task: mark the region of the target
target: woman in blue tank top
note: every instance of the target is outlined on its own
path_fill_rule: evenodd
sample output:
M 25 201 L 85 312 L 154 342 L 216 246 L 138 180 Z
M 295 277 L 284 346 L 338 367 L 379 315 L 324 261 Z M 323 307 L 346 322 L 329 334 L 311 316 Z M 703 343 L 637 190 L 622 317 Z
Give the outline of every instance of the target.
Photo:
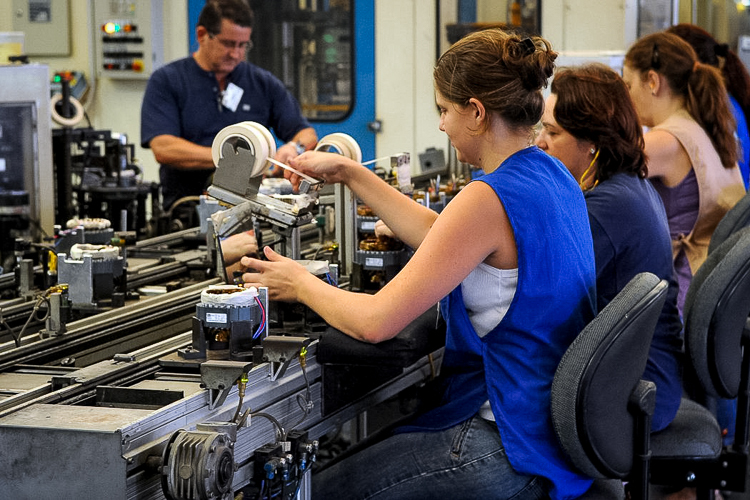
M 406 197 L 356 162 L 338 154 L 306 152 L 291 162 L 292 166 L 311 176 L 344 183 L 385 222 L 397 236 L 416 251 L 400 273 L 375 294 L 358 294 L 329 286 L 308 273 L 300 265 L 265 248 L 266 261 L 244 258 L 241 263 L 256 271 L 242 276 L 247 286 L 267 286 L 272 300 L 299 301 L 310 307 L 334 327 L 355 338 L 372 343 L 390 339 L 439 300 L 448 326 L 442 373 L 448 384 L 440 404 L 394 435 L 312 476 L 314 499 L 337 498 L 417 499 L 421 498 L 568 499 L 580 496 L 592 484 L 566 461 L 551 424 L 550 391 L 555 369 L 568 346 L 595 313 L 595 275 L 593 247 L 583 193 L 565 166 L 533 145 L 533 128 L 541 116 L 544 102 L 540 91 L 553 72 L 555 55 L 547 41 L 490 29 L 470 34 L 452 46 L 439 60 L 434 71 L 435 96 L 440 115 L 439 128 L 447 134 L 460 160 L 482 169 L 486 175 L 466 186 L 439 215 Z M 486 278 L 495 303 L 476 302 L 476 286 Z M 288 175 L 293 184 L 299 185 L 298 176 Z M 495 324 L 487 326 L 486 318 L 495 316 Z

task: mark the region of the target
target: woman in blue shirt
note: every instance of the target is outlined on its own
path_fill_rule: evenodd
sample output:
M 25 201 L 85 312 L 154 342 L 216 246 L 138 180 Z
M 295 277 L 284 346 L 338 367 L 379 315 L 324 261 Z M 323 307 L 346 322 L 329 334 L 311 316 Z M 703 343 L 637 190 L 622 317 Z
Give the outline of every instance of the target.
M 536 141 L 539 147 L 562 161 L 578 181 L 585 195 L 593 239 L 597 273 L 597 307 L 602 310 L 634 276 L 642 272 L 649 272 L 669 281 L 668 295 L 654 333 L 644 378 L 657 384 L 656 406 L 651 428 L 656 431 L 665 428 L 673 419 L 679 406 L 682 392 L 680 361 L 682 324 L 676 306 L 677 284 L 673 277 L 672 250 L 665 210 L 658 194 L 648 180 L 643 134 L 627 87 L 618 74 L 601 63 L 557 70 L 542 118 L 542 129 Z
M 312 476 L 313 498 L 430 498 L 578 498 L 592 483 L 569 465 L 553 431 L 549 397 L 555 370 L 570 343 L 594 314 L 595 275 L 593 249 L 585 203 L 580 189 L 563 164 L 533 146 L 533 128 L 541 116 L 544 102 L 540 91 L 552 73 L 556 56 L 547 41 L 537 37 L 524 39 L 496 28 L 472 33 L 454 44 L 438 61 L 434 72 L 435 96 L 440 116 L 439 126 L 450 138 L 459 160 L 483 169 L 486 175 L 466 186 L 439 215 L 406 197 L 355 161 L 332 153 L 307 152 L 291 161 L 291 165 L 309 175 L 345 184 L 385 222 L 415 253 L 399 274 L 375 294 L 354 293 L 326 285 L 296 263 L 265 248 L 266 261 L 244 258 L 241 263 L 257 271 L 243 275 L 246 286 L 268 286 L 271 299 L 305 303 L 333 326 L 354 338 L 373 343 L 391 338 L 439 300 L 448 326 L 442 372 L 448 383 L 441 404 L 398 433 Z M 292 184 L 299 184 L 299 177 L 289 174 Z

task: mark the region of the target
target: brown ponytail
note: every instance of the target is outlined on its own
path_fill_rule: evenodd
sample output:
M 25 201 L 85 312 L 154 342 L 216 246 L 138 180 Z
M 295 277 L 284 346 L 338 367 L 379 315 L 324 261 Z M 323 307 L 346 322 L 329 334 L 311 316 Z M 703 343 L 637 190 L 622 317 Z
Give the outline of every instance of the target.
M 628 51 L 625 57 L 625 64 L 641 73 L 644 79 L 649 71 L 653 70 L 665 77 L 673 93 L 684 96 L 687 110 L 708 134 L 724 166 L 729 169 L 735 166 L 737 159 L 737 145 L 734 135 L 735 122 L 731 112 L 727 93 L 719 70 L 710 66 L 699 63 L 694 49 L 685 41 L 675 34 L 663 32 L 645 36 L 637 41 Z
M 728 44 L 719 43 L 709 32 L 698 26 L 686 23 L 681 23 L 666 29 L 667 32 L 675 34 L 690 44 L 695 50 L 699 60 L 704 63 L 720 69 L 728 92 L 739 104 L 746 119 L 750 124 L 750 74 L 735 52 L 729 48 Z
M 699 62 L 690 75 L 687 87 L 687 108 L 690 113 L 709 135 L 725 167 L 730 168 L 734 166 L 737 161 L 737 142 L 734 136 L 735 122 L 731 110 L 728 95 L 724 89 L 722 79 L 717 69 Z M 716 92 L 717 88 L 722 92 Z

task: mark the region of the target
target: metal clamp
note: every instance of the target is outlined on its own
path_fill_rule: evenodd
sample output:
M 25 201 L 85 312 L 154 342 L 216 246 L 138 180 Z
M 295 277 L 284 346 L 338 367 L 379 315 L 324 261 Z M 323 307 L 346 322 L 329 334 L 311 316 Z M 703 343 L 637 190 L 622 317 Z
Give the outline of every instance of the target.
M 200 365 L 201 378 L 203 387 L 209 390 L 209 409 L 213 409 L 223 404 L 233 386 L 242 375 L 251 369 L 253 363 L 235 361 L 209 360 Z
M 263 357 L 265 361 L 270 363 L 270 370 L 271 380 L 274 381 L 283 376 L 290 364 L 300 352 L 310 344 L 312 340 L 308 337 L 288 336 L 267 336 L 262 342 L 264 356 Z

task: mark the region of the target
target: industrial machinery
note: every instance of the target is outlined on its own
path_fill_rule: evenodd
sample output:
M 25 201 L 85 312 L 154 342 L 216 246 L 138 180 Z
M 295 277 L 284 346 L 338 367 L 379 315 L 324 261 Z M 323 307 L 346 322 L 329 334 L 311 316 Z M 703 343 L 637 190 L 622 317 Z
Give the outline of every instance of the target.
M 226 359 L 248 361 L 253 361 L 254 349 L 268 333 L 268 298 L 266 289 L 245 288 L 234 285 L 225 285 L 210 287 L 201 294 L 201 302 L 197 305 L 196 315 L 193 319 L 192 342 L 190 347 L 178 352 L 184 359 Z
M 119 230 L 132 232 L 142 238 L 155 235 L 156 225 L 146 216 L 149 210 L 156 220 L 160 215 L 157 183 L 142 183 L 140 170 L 133 156 L 134 146 L 128 143 L 127 136 L 108 131 L 74 127 L 82 120 L 85 113 L 79 102 L 72 96 L 68 79 L 60 76 L 58 84 L 62 92 L 51 97 L 47 66 L 29 65 L 0 66 L 0 84 L 4 89 L 0 104 L 0 272 L 13 272 L 22 259 L 34 257 L 34 253 L 18 246 L 19 238 L 34 245 L 51 245 L 58 243 L 68 221 L 74 218 L 103 218 L 116 222 Z M 62 126 L 53 130 L 50 125 L 53 121 Z M 33 259 L 35 265 L 46 265 L 42 261 Z
M 52 337 L 64 334 L 67 323 L 98 315 L 115 308 L 123 308 L 153 295 L 164 296 L 170 292 L 213 279 L 217 275 L 220 264 L 217 258 L 213 237 L 201 236 L 196 228 L 155 238 L 136 241 L 131 233 L 114 231 L 106 219 L 75 219 L 70 221 L 70 229 L 58 230 L 52 244 L 32 244 L 24 239 L 16 239 L 16 264 L 14 272 L 0 275 L 0 354 L 39 343 L 39 350 Z
M 69 298 L 73 305 L 79 308 L 88 307 L 95 307 L 105 300 L 112 300 L 114 291 L 119 288 L 121 294 L 125 292 L 123 279 L 125 262 L 119 247 L 111 245 L 76 244 L 71 247 L 69 254 L 58 253 L 58 282 L 68 285 L 71 291 Z
M 81 325 L 70 324 L 66 335 L 53 339 L 59 347 L 82 340 L 83 330 L 96 330 L 109 338 L 126 337 L 146 320 L 160 340 L 146 347 L 129 350 L 127 340 L 108 348 L 109 357 L 93 356 L 93 363 L 70 366 L 35 366 L 46 354 L 26 353 L 23 366 L 0 360 L 0 447 L 0 478 L 4 494 L 12 498 L 82 498 L 103 496 L 116 499 L 231 499 L 240 488 L 248 498 L 309 498 L 309 473 L 316 460 L 320 438 L 373 406 L 434 377 L 441 361 L 440 345 L 423 339 L 440 337 L 433 309 L 389 345 L 375 346 L 358 342 L 330 328 L 318 338 L 271 331 L 266 336 L 262 310 L 253 296 L 253 312 L 232 311 L 248 304 L 219 304 L 220 308 L 198 304 L 193 322 L 204 323 L 202 332 L 215 336 L 229 326 L 230 336 L 241 330 L 261 333 L 252 345 L 252 360 L 236 360 L 219 348 L 209 357 L 226 359 L 188 359 L 178 354 L 195 339 L 190 332 L 165 336 L 158 331 L 169 326 L 164 320 L 158 325 L 148 310 L 169 297 L 156 297 L 139 304 L 111 311 L 106 318 L 85 320 Z M 211 285 L 199 293 L 213 295 L 245 293 Z M 195 296 L 197 288 L 179 293 L 181 297 Z M 247 320 L 251 317 L 249 330 L 238 324 Z M 64 353 L 82 361 L 84 354 Z M 185 324 L 181 318 L 170 330 Z M 165 310 L 155 317 L 168 318 Z
M 134 145 L 129 143 L 126 135 L 104 130 L 65 126 L 53 130 L 52 138 L 57 190 L 56 221 L 62 224 L 74 217 L 85 218 L 104 218 L 118 223 L 118 228 L 123 231 L 132 231 L 141 237 L 155 236 L 157 230 L 156 223 L 151 222 L 158 219 L 161 213 L 158 201 L 158 184 L 143 181 L 141 169 L 134 160 Z M 67 82 L 63 80 L 63 95 L 59 102 L 64 104 L 69 97 Z
M 52 235 L 54 222 L 54 185 L 48 180 L 53 178 L 49 100 L 50 96 L 48 67 L 41 65 L 20 65 L 0 66 L 0 86 L 3 90 L 0 102 L 0 267 L 12 267 L 14 257 L 14 238 L 27 237 L 39 242 L 44 235 Z
M 352 266 L 351 281 L 351 288 L 358 291 L 375 290 L 380 288 L 393 278 L 408 260 L 412 251 L 397 239 L 375 234 L 375 226 L 378 218 L 369 207 L 357 200 L 355 204 L 355 212 L 352 220 L 348 222 L 354 224 L 355 228 L 352 233 L 356 235 Z M 410 173 L 410 156 L 407 152 L 389 156 L 390 168 L 384 175 L 387 179 L 394 172 L 398 173 L 389 179 L 397 185 L 395 187 L 406 195 L 410 195 L 412 187 Z
M 261 194 L 259 172 L 274 150 L 267 132 L 246 123 L 218 139 L 217 175 L 211 191 L 220 206 L 207 198 L 204 209 L 211 221 L 202 233 L 200 228 L 149 239 L 129 239 L 100 220 L 73 219 L 69 228 L 58 230 L 57 284 L 46 289 L 36 286 L 36 275 L 51 273 L 52 266 L 40 271 L 30 259 L 22 259 L 27 292 L 0 304 L 0 329 L 11 333 L 0 337 L 0 473 L 3 494 L 13 498 L 34 497 L 152 499 L 230 499 L 241 490 L 245 498 L 309 499 L 311 477 L 328 434 L 356 421 L 357 438 L 369 435 L 366 413 L 379 404 L 426 384 L 437 375 L 442 357 L 442 327 L 436 310 L 429 311 L 393 340 L 376 346 L 359 342 L 331 328 L 300 305 L 270 304 L 267 292 L 223 283 L 219 238 L 260 220 L 288 253 L 302 253 L 300 233 L 314 218 L 319 205 L 318 181 L 310 178 L 303 196 Z M 343 133 L 321 139 L 320 148 L 360 158 L 355 142 Z M 342 286 L 336 263 L 298 260 L 333 286 Z M 338 191 L 325 200 L 330 204 L 344 192 Z M 241 172 L 255 172 L 249 180 Z
M 243 122 L 223 128 L 216 137 L 212 145 L 212 152 L 216 170 L 212 184 L 208 189 L 208 194 L 233 208 L 211 215 L 219 238 L 230 235 L 253 218 L 270 224 L 278 239 L 274 241 L 276 249 L 280 254 L 296 259 L 300 259 L 300 227 L 312 220 L 318 204 L 317 190 L 323 182 L 301 174 L 303 180 L 298 195 L 267 195 L 260 192 L 262 176 L 270 162 L 288 169 L 292 168 L 273 160 L 276 150 L 275 140 L 266 128 L 256 122 Z M 349 152 L 361 162 L 361 154 L 352 147 Z M 329 138 L 323 137 L 317 147 L 323 147 Z M 350 139 L 350 143 L 356 146 L 356 142 Z

